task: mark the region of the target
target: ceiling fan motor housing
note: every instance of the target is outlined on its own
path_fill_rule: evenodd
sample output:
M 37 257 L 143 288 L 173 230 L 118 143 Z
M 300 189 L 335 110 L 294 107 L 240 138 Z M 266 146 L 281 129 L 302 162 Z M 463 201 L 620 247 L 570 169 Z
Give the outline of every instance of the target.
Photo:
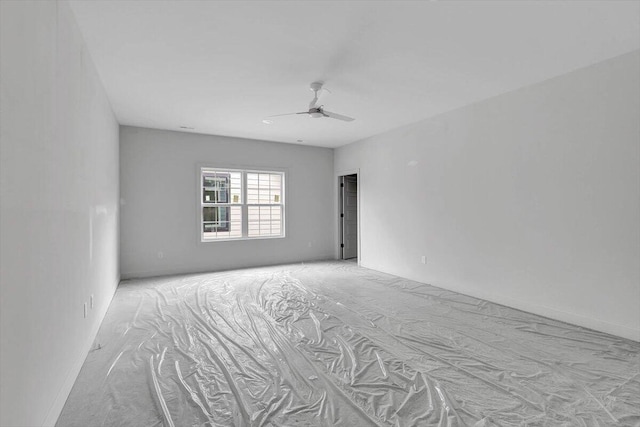
M 311 118 L 320 118 L 324 117 L 324 113 L 322 111 L 322 107 L 317 107 L 319 108 L 314 108 L 310 109 L 308 113 Z

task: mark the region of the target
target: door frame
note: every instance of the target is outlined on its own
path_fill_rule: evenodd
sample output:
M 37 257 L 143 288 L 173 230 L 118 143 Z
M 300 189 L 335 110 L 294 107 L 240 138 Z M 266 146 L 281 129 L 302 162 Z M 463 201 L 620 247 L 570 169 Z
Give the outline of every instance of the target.
M 335 173 L 334 185 L 335 193 L 335 199 L 336 204 L 334 212 L 336 212 L 335 217 L 336 232 L 335 237 L 335 258 L 341 260 L 342 258 L 342 251 L 340 246 L 342 238 L 342 221 L 340 216 L 342 205 L 342 196 L 340 186 L 341 178 L 347 175 L 356 175 L 357 179 L 357 264 L 361 266 L 361 183 L 361 179 L 360 168 L 354 169 L 342 170 Z

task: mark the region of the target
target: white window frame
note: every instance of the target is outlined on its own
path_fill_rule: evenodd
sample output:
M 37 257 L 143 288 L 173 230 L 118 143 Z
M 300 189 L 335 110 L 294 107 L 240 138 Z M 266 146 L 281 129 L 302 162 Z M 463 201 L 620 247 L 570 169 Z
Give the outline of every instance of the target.
M 286 206 L 286 178 L 287 174 L 285 170 L 272 168 L 266 169 L 229 167 L 219 166 L 199 165 L 197 169 L 199 194 L 198 207 L 198 227 L 199 243 L 206 243 L 245 240 L 280 239 L 286 237 L 286 222 L 285 218 Z M 203 225 L 204 223 L 203 208 L 209 205 L 204 200 L 203 175 L 208 172 L 232 172 L 241 173 L 241 203 L 236 204 L 230 203 L 224 205 L 233 206 L 240 206 L 242 211 L 242 237 L 209 238 L 205 238 Z M 253 203 L 249 204 L 247 198 L 247 173 L 277 174 L 281 176 L 281 188 L 280 203 L 260 204 Z M 248 215 L 249 206 L 281 206 L 281 234 L 272 236 L 249 236 L 248 233 L 249 228 Z

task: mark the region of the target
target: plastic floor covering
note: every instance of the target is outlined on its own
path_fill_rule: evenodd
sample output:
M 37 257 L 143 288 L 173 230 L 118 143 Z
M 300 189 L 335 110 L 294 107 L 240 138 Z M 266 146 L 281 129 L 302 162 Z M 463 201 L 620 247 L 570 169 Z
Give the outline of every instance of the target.
M 126 281 L 119 288 L 57 424 L 61 426 L 569 426 L 640 426 L 640 343 L 551 320 L 445 290 L 337 261 Z

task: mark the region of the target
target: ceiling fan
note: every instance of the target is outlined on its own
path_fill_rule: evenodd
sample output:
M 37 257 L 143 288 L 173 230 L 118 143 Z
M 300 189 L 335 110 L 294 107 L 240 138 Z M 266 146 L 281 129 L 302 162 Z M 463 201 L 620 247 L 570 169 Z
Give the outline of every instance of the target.
M 310 102 L 308 111 L 275 115 L 266 117 L 268 118 L 284 116 L 291 115 L 300 115 L 305 114 L 312 118 L 322 118 L 326 117 L 340 120 L 349 122 L 354 120 L 354 118 L 327 111 L 325 110 L 323 105 L 317 106 L 318 98 L 318 92 L 322 90 L 328 90 L 323 88 L 323 82 L 314 82 L 310 84 L 310 90 L 314 92 L 314 99 Z

